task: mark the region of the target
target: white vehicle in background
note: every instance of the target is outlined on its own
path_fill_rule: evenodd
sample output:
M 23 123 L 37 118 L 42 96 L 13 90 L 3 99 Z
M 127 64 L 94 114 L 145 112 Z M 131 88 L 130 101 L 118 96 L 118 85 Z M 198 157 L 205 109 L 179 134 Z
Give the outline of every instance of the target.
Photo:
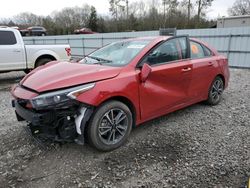
M 0 72 L 18 71 L 21 70 L 25 71 L 26 73 L 35 68 L 42 65 L 46 64 L 47 62 L 56 60 L 61 61 L 69 61 L 71 57 L 71 50 L 69 45 L 24 45 L 22 37 L 19 31 L 15 29 L 11 28 L 0 28 Z

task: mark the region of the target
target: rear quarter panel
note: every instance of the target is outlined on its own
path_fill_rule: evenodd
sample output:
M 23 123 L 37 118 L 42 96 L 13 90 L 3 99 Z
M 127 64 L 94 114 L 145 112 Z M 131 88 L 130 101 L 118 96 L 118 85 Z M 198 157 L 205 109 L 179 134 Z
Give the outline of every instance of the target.
M 211 85 L 213 81 L 216 77 L 216 76 L 221 75 L 222 75 L 225 80 L 225 84 L 227 88 L 228 80 L 227 74 L 226 76 L 223 70 L 222 71 L 221 65 L 223 61 L 222 56 L 218 55 L 216 55 L 211 57 L 209 62 L 213 62 L 213 65 L 206 71 L 209 71 L 208 78 L 208 84 L 206 84 L 206 88 L 204 88 L 205 93 L 204 94 L 204 98 L 202 99 L 206 100 L 208 96 L 208 93 L 210 89 Z
M 218 53 L 216 49 L 205 42 L 194 38 L 192 38 L 192 40 L 198 42 L 202 44 L 211 50 L 213 55 L 211 58 L 211 61 L 215 62 L 214 67 L 213 65 L 214 69 L 211 73 L 211 75 L 212 73 L 214 78 L 218 75 L 220 74 L 221 75 L 224 77 L 225 84 L 225 88 L 229 87 L 228 86 L 229 78 L 230 76 L 228 64 L 228 59 L 224 56 Z M 207 88 L 207 92 L 209 89 L 210 88 Z M 211 83 L 213 81 L 212 79 Z
M 221 74 L 224 76 L 225 86 L 223 87 L 227 88 L 228 86 L 229 81 L 230 77 L 230 73 L 229 69 L 228 60 L 225 56 L 221 55 L 220 54 L 218 62 L 221 69 Z

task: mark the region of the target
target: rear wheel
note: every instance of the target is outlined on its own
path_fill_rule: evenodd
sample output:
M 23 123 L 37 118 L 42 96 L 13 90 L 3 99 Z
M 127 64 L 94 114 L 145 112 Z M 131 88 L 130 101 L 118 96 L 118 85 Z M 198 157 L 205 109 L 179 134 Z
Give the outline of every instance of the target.
M 99 150 L 104 151 L 108 151 L 113 150 L 119 147 L 124 144 L 128 137 L 131 131 L 132 127 L 133 119 L 132 114 L 129 108 L 124 104 L 118 101 L 109 101 L 100 106 L 95 113 L 91 119 L 89 124 L 87 133 L 88 135 L 88 140 L 90 144 Z
M 221 77 L 216 77 L 212 83 L 210 87 L 210 90 L 209 91 L 207 103 L 210 105 L 216 105 L 221 101 L 222 95 L 224 88 L 224 83 Z
M 47 63 L 54 60 L 51 59 L 49 58 L 42 58 L 38 60 L 35 65 L 35 68 L 41 66 L 41 65 L 45 65 Z

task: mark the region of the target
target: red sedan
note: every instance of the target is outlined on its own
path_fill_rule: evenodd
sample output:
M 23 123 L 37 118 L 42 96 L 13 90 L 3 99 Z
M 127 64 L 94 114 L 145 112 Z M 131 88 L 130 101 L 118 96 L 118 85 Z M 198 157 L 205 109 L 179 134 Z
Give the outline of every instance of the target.
M 177 110 L 201 101 L 205 101 L 211 105 L 217 105 L 221 100 L 223 91 L 228 86 L 229 72 L 227 59 L 206 44 L 196 39 L 190 39 L 186 36 L 178 36 L 174 37 L 152 37 L 131 39 L 111 44 L 99 49 L 87 56 L 78 63 L 58 62 L 51 62 L 32 71 L 17 86 L 12 89 L 12 94 L 15 99 L 11 102 L 15 108 L 18 121 L 26 120 L 34 136 L 41 137 L 60 142 L 73 141 L 83 145 L 85 137 L 91 145 L 100 150 L 107 151 L 112 150 L 122 145 L 127 140 L 132 128 L 146 121 Z
M 82 29 L 78 29 L 74 30 L 74 33 L 77 34 L 97 34 L 97 32 L 95 32 L 88 28 L 80 28 Z

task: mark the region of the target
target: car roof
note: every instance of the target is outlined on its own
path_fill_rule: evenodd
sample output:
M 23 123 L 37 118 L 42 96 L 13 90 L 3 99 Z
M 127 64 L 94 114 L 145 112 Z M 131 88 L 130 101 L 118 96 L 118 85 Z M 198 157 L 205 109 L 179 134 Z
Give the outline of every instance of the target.
M 150 40 L 155 41 L 153 40 L 158 41 L 163 41 L 168 39 L 172 37 L 175 37 L 173 36 L 148 36 L 144 37 L 142 37 L 130 38 L 126 39 L 129 40 Z M 196 38 L 190 38 L 190 40 L 201 43 L 201 44 L 205 44 L 206 46 L 206 43 Z M 178 37 L 178 36 L 179 35 L 175 36 Z
M 173 36 L 146 36 L 148 37 L 144 37 L 130 38 L 126 40 L 152 40 L 151 44 L 152 43 L 156 44 L 160 42 L 168 39 L 172 37 L 175 37 Z M 217 55 L 218 53 L 215 48 L 212 47 L 208 44 L 207 43 L 196 38 L 190 38 L 191 41 L 197 42 L 205 46 L 211 50 L 212 52 L 213 50 L 213 53 Z M 177 36 L 178 38 L 178 35 Z
M 27 28 L 35 28 L 44 29 L 44 27 L 40 26 L 32 26 Z
M 143 40 L 150 40 L 155 43 L 162 42 L 160 41 L 166 40 L 172 36 L 147 36 L 145 37 L 139 37 L 124 39 L 128 41 Z

